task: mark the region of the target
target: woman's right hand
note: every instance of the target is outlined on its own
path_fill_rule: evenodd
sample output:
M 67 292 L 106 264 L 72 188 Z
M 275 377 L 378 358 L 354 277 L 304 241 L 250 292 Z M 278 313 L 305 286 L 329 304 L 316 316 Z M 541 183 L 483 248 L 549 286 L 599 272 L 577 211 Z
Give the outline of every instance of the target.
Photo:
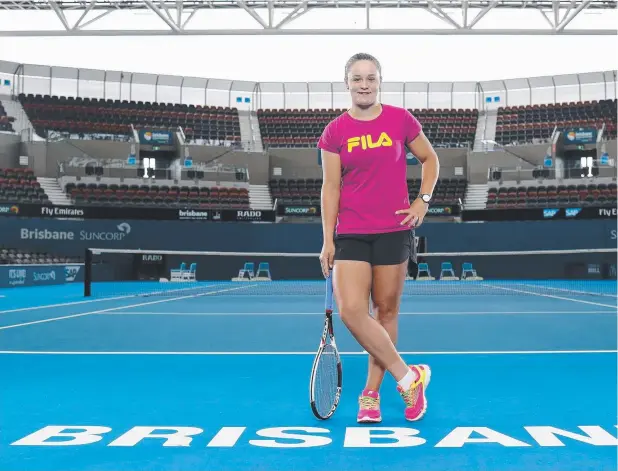
M 324 277 L 327 278 L 330 276 L 330 270 L 332 270 L 334 262 L 335 248 L 334 242 L 325 242 L 319 257 Z

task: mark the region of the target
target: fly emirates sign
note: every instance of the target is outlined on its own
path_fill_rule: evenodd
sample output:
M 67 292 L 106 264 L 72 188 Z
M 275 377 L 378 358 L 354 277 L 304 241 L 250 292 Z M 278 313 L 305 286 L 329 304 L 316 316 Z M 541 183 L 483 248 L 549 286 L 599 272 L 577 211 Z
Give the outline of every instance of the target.
M 425 446 L 440 448 L 461 448 L 467 445 L 496 444 L 509 448 L 528 447 L 562 447 L 577 443 L 593 446 L 618 446 L 615 430 L 609 431 L 597 425 L 580 426 L 564 429 L 551 426 L 524 426 L 525 436 L 519 432 L 516 438 L 487 427 L 456 427 L 436 440 L 428 441 L 418 429 L 399 427 L 349 427 L 335 434 L 329 429 L 317 427 L 277 427 L 260 429 L 253 433 L 247 431 L 247 427 L 225 427 L 207 431 L 197 427 L 175 426 L 135 426 L 127 430 L 113 430 L 108 426 L 86 425 L 48 425 L 12 443 L 13 446 L 49 446 L 54 447 L 85 446 L 100 442 L 110 447 L 133 447 L 144 441 L 158 440 L 163 447 L 190 447 L 196 436 L 205 435 L 207 448 L 227 448 L 246 443 L 256 447 L 279 448 L 306 448 L 332 446 L 342 438 L 342 446 L 346 448 L 395 448 Z

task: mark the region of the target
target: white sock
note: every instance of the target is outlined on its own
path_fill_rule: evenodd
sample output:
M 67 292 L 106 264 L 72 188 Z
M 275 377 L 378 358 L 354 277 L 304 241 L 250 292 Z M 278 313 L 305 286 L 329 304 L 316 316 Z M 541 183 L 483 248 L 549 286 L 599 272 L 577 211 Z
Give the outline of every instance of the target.
M 414 370 L 410 369 L 409 369 L 407 373 L 398 383 L 403 389 L 407 391 L 413 383 L 413 382 L 417 380 L 418 376 Z

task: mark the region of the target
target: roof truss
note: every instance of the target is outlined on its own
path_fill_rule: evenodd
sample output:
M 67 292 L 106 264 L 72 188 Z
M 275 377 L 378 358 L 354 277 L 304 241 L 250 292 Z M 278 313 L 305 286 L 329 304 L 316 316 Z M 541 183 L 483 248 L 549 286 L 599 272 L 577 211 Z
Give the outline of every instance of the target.
M 556 0 L 534 1 L 504 0 L 465 0 L 461 1 L 443 0 L 201 0 L 0 0 L 0 10 L 25 11 L 45 11 L 56 17 L 51 29 L 41 30 L 16 29 L 0 31 L 0 36 L 100 36 L 121 35 L 125 36 L 158 35 L 334 35 L 342 34 L 424 35 L 617 35 L 616 29 L 572 29 L 567 26 L 584 10 L 615 10 L 617 2 L 606 0 Z M 365 27 L 350 29 L 294 29 L 294 20 L 312 11 L 326 9 L 364 9 Z M 423 10 L 440 19 L 443 27 L 430 29 L 376 29 L 371 27 L 372 11 L 379 10 L 406 9 Z M 195 13 L 205 10 L 232 10 L 243 10 L 255 20 L 255 29 L 206 29 L 192 26 Z M 525 9 L 543 16 L 545 28 L 533 29 L 522 28 L 504 29 L 492 29 L 482 28 L 483 19 L 501 9 Z M 143 11 L 154 15 L 160 21 L 161 29 L 97 29 L 95 24 L 104 17 L 123 11 Z M 78 19 L 69 21 L 67 12 L 79 12 Z M 275 22 L 275 15 L 283 18 Z

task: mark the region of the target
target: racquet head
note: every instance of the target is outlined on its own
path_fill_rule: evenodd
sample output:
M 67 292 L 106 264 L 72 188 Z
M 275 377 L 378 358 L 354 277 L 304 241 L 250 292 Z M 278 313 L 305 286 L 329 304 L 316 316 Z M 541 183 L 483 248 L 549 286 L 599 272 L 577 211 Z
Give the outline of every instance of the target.
M 310 405 L 315 416 L 323 421 L 330 418 L 338 406 L 342 387 L 342 366 L 340 357 L 336 346 L 332 321 L 333 299 L 332 274 L 326 280 L 325 318 L 323 331 L 318 351 L 313 363 L 310 382 Z

